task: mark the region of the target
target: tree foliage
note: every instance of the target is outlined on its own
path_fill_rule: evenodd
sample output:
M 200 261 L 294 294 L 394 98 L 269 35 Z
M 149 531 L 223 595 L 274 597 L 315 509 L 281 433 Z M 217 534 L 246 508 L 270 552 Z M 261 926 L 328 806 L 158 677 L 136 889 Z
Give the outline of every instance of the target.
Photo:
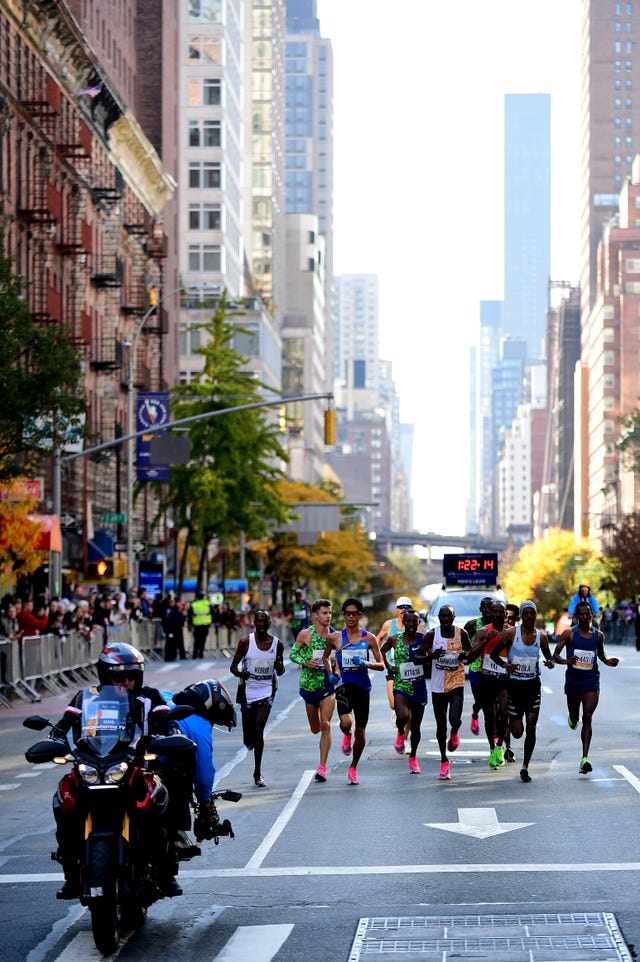
M 606 551 L 606 563 L 610 578 L 609 586 L 616 600 L 636 598 L 640 593 L 640 511 L 635 511 L 623 517 L 619 523 L 615 526 L 610 546 Z
M 358 595 L 368 591 L 376 560 L 367 535 L 350 511 L 342 514 L 340 531 L 320 533 L 316 545 L 299 545 L 296 534 L 282 532 L 274 535 L 256 548 L 256 553 L 264 555 L 266 572 L 271 576 L 273 594 L 281 588 L 284 605 L 292 595 L 295 588 L 300 587 L 318 597 L 327 597 L 334 601 L 351 593 Z M 294 504 L 308 502 L 339 503 L 340 500 L 329 486 L 313 485 L 283 479 L 278 486 L 280 495 L 291 507 L 291 513 L 295 514 Z
M 42 563 L 43 557 L 41 552 L 36 549 L 40 533 L 40 524 L 30 516 L 35 506 L 35 500 L 21 496 L 17 485 L 9 482 L 3 488 L 0 500 L 0 591 L 4 592 L 13 589 L 17 575 L 27 576 L 33 573 Z
M 269 532 L 271 523 L 288 520 L 287 508 L 278 491 L 277 483 L 283 476 L 282 466 L 286 459 L 278 428 L 266 409 L 231 411 L 227 409 L 261 400 L 265 386 L 242 369 L 247 360 L 232 347 L 233 334 L 240 329 L 227 318 L 226 295 L 223 295 L 210 321 L 202 325 L 204 345 L 198 350 L 204 359 L 204 368 L 195 381 L 174 388 L 172 403 L 172 419 L 179 419 L 210 412 L 221 414 L 193 423 L 190 428 L 190 464 L 171 467 L 169 492 L 164 505 L 172 510 L 175 527 L 186 530 L 179 582 L 183 579 L 186 552 L 192 547 L 200 550 L 198 580 L 201 585 L 207 581 L 209 547 L 214 539 L 223 544 L 238 539 L 241 530 L 250 539 L 262 538 Z
M 69 330 L 63 325 L 38 326 L 33 319 L 23 295 L 25 284 L 24 279 L 12 273 L 12 261 L 2 251 L 2 241 L 0 237 L 0 373 L 3 395 L 0 411 L 0 481 L 31 474 L 40 458 L 51 455 L 52 448 L 61 447 L 69 440 L 73 425 L 79 430 L 78 416 L 85 411 L 85 403 L 81 388 L 81 369 L 79 355 L 69 338 Z
M 589 583 L 597 592 L 607 576 L 603 561 L 592 552 L 589 542 L 585 540 L 577 541 L 572 533 L 561 529 L 552 529 L 545 537 L 522 547 L 503 581 L 503 587 L 509 600 L 519 603 L 525 600 L 534 600 L 541 615 L 546 620 L 555 621 L 567 608 L 569 601 L 576 591 L 579 583 Z

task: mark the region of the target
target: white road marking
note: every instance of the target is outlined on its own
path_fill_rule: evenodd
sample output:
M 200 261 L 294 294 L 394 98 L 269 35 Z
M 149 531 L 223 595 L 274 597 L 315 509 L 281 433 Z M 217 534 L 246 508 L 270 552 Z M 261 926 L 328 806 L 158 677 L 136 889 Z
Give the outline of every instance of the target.
M 259 868 L 270 850 L 286 826 L 296 809 L 314 775 L 314 770 L 305 770 L 291 797 L 256 851 L 246 865 L 247 869 Z
M 19 786 L 19 784 L 11 784 L 7 785 L 3 784 L 0 784 L 0 791 L 9 791 L 17 789 Z
M 19 775 L 13 776 L 17 779 L 28 778 L 34 778 L 39 777 L 42 773 L 41 769 L 37 771 L 28 771 L 23 773 Z
M 619 765 L 613 765 L 613 767 L 639 794 L 640 792 L 640 779 L 629 771 L 625 766 Z
M 215 958 L 214 962 L 245 962 L 250 958 L 254 962 L 270 962 L 293 930 L 293 924 L 281 924 L 277 925 L 245 926 L 239 927 L 222 950 Z
M 284 877 L 358 876 L 413 875 L 436 875 L 447 874 L 460 875 L 480 873 L 501 875 L 515 873 L 520 874 L 545 872 L 552 873 L 579 873 L 592 874 L 603 873 L 640 872 L 640 862 L 586 863 L 467 863 L 342 866 L 294 866 L 197 870 L 180 870 L 180 879 L 271 878 Z M 39 882 L 53 883 L 62 880 L 62 873 L 0 875 L 0 885 L 32 884 Z
M 78 933 L 59 955 L 55 957 L 55 962 L 104 962 L 105 956 L 96 949 L 91 930 L 85 930 Z M 115 959 L 131 937 L 132 933 L 128 933 L 125 935 L 121 935 L 116 953 L 106 958 Z
M 458 808 L 459 819 L 458 823 L 423 823 L 425 826 L 482 839 L 488 838 L 533 825 L 534 823 L 499 823 L 495 808 Z

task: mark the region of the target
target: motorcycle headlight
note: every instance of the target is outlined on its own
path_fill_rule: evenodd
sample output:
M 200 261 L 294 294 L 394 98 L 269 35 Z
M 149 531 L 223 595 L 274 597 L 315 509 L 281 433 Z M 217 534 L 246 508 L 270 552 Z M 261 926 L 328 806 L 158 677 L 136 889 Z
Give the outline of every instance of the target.
M 117 765 L 113 766 L 106 771 L 105 776 L 105 784 L 117 784 L 121 782 L 127 770 L 128 766 L 126 762 L 122 762 Z
M 78 771 L 85 784 L 93 785 L 100 782 L 98 770 L 94 767 L 82 763 L 78 765 Z

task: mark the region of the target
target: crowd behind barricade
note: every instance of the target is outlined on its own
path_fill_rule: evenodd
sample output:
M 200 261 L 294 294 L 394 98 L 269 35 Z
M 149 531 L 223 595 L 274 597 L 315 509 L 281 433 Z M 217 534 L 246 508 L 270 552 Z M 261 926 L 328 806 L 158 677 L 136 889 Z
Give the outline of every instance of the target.
M 10 705 L 12 696 L 29 701 L 39 700 L 38 692 L 43 689 L 58 693 L 73 685 L 93 680 L 92 669 L 103 645 L 112 639 L 130 643 L 144 652 L 149 659 L 171 661 L 182 658 L 213 656 L 216 651 L 235 649 L 241 635 L 253 625 L 255 606 L 239 613 L 228 603 L 221 605 L 205 603 L 208 610 L 206 618 L 197 615 L 198 601 L 181 601 L 172 591 L 151 599 L 144 588 L 127 592 L 120 590 L 93 590 L 82 596 L 71 586 L 60 599 L 56 597 L 6 594 L 0 601 L 0 704 Z M 285 633 L 289 623 L 283 618 Z M 275 613 L 274 622 L 280 623 Z

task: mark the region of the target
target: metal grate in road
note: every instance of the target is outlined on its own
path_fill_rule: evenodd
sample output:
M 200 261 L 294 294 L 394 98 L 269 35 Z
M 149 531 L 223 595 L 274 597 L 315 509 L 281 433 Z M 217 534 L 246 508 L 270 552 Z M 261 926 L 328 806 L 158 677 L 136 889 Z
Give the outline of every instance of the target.
M 471 962 L 559 962 L 631 962 L 632 957 L 624 942 L 615 918 L 611 913 L 563 913 L 497 914 L 458 916 L 379 917 L 361 918 L 348 962 L 390 955 L 401 955 L 403 962 L 448 962 L 453 959 Z

